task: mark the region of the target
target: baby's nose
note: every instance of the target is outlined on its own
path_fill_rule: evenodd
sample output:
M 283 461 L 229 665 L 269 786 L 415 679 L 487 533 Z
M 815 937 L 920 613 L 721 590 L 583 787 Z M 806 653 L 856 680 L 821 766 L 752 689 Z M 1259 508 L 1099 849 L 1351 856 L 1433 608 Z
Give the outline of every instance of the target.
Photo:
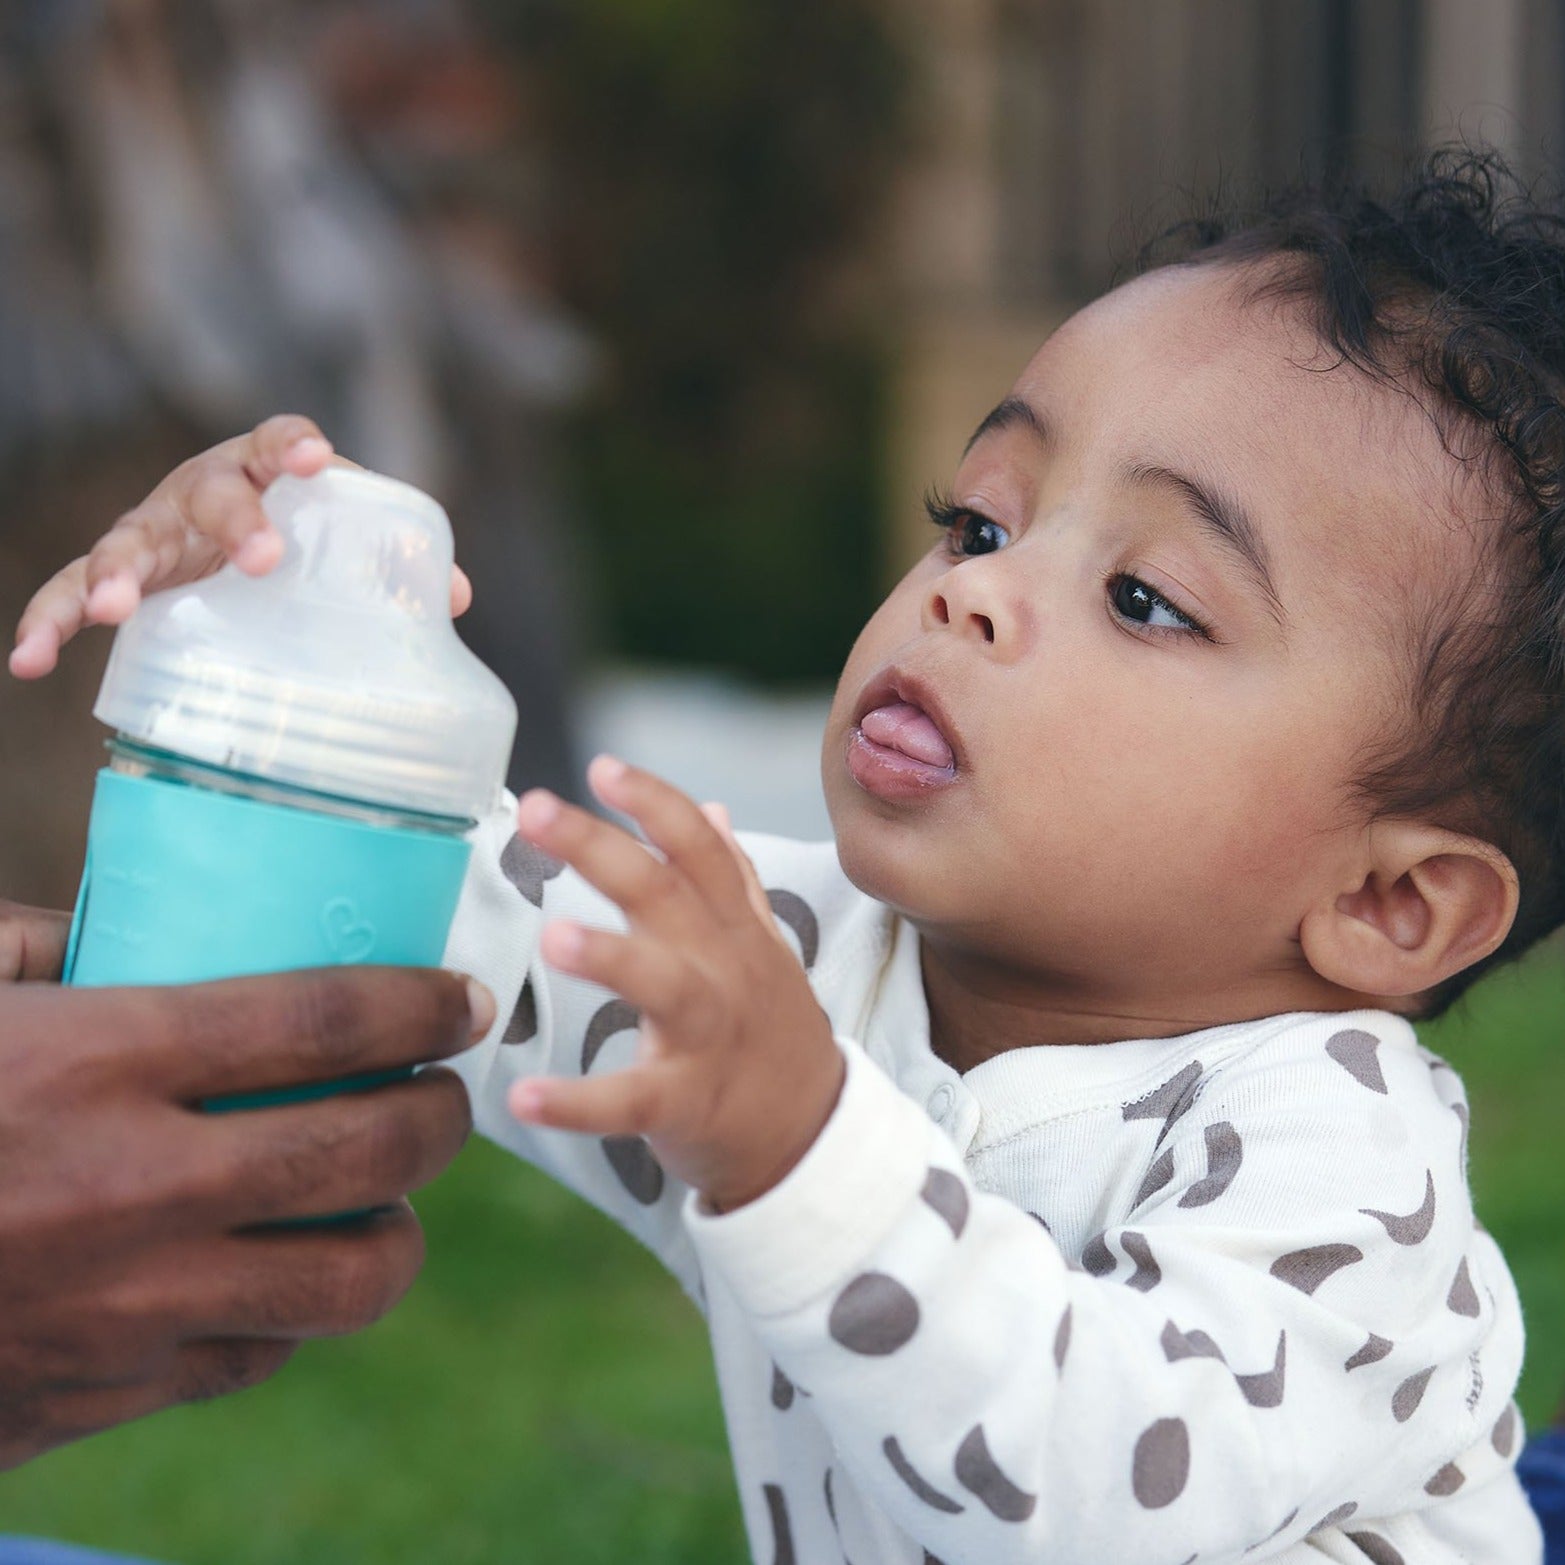
M 994 619 L 991 614 L 958 601 L 955 594 L 937 589 L 931 593 L 926 608 L 926 618 L 933 625 L 952 627 L 963 633 L 980 638 L 991 646 L 996 642 L 996 631 Z

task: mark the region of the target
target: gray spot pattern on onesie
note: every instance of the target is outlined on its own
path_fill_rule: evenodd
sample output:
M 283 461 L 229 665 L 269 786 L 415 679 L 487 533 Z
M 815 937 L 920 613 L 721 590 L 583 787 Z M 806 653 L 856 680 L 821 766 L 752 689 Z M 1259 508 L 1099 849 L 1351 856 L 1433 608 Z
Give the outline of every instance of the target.
M 1062 1370 L 1068 1349 L 1071 1331 L 1071 1307 L 1068 1303 L 1057 1326 L 1053 1347 L 1053 1355 L 1057 1370 Z
M 1091 1275 L 1098 1276 L 1110 1275 L 1115 1269 L 1117 1264 L 1114 1256 L 1107 1246 L 1104 1234 L 1100 1232 L 1089 1239 L 1084 1247 L 1080 1257 L 1082 1268 Z
M 1388 1091 L 1376 1052 L 1381 1040 L 1376 1036 L 1360 1029 L 1345 1029 L 1334 1034 L 1325 1045 L 1327 1054 L 1367 1089 L 1385 1096 Z
M 537 1035 L 538 1025 L 536 1001 L 531 978 L 524 981 L 516 1005 L 500 1040 L 503 1045 L 519 1045 L 527 1042 Z
M 1436 1366 L 1431 1366 L 1408 1377 L 1399 1385 L 1392 1398 L 1392 1413 L 1397 1422 L 1406 1422 L 1418 1408 Z
M 602 1004 L 589 1021 L 582 1044 L 581 1071 L 583 1075 L 589 1073 L 600 1051 L 609 1038 L 623 1031 L 636 1028 L 640 1021 L 639 1011 L 622 998 L 615 997 Z
M 1171 1503 L 1184 1491 L 1189 1471 L 1189 1440 L 1186 1425 L 1179 1418 L 1163 1418 L 1149 1425 L 1136 1442 L 1132 1465 L 1132 1485 L 1135 1498 L 1146 1509 L 1158 1509 Z
M 1365 1532 L 1353 1532 L 1346 1535 L 1359 1548 L 1371 1565 L 1406 1565 L 1404 1558 L 1399 1551 L 1383 1538 L 1376 1534 Z
M 828 1319 L 828 1332 L 842 1347 L 864 1356 L 885 1356 L 896 1351 L 911 1339 L 918 1327 L 920 1314 L 916 1300 L 904 1285 L 884 1273 L 871 1272 L 862 1274 L 846 1285 L 833 1304 Z
M 895 1437 L 889 1437 L 883 1442 L 882 1449 L 889 1463 L 897 1475 L 913 1494 L 932 1509 L 947 1514 L 961 1514 L 965 1506 L 930 1485 L 907 1459 Z
M 783 1490 L 777 1484 L 765 1484 L 762 1489 L 768 1509 L 774 1537 L 774 1550 L 773 1565 L 796 1565 L 796 1556 L 792 1536 L 791 1526 Z
M 1286 1334 L 1280 1331 L 1272 1368 L 1268 1371 L 1251 1374 L 1235 1374 L 1235 1380 L 1249 1405 L 1261 1408 L 1277 1407 L 1282 1402 L 1284 1389 Z
M 1163 1151 L 1150 1167 L 1131 1204 L 1133 1209 L 1139 1206 L 1152 1195 L 1166 1186 L 1173 1177 L 1173 1156 L 1171 1148 Z
M 1436 1203 L 1432 1172 L 1426 1169 L 1426 1189 L 1423 1201 L 1415 1211 L 1405 1216 L 1371 1209 L 1360 1209 L 1363 1214 L 1374 1217 L 1384 1226 L 1389 1237 L 1396 1243 L 1403 1246 L 1411 1246 L 1422 1242 L 1430 1232 L 1435 1215 Z
M 1491 1443 L 1497 1454 L 1503 1459 L 1508 1459 L 1514 1446 L 1517 1418 L 1517 1410 L 1513 1402 L 1502 1412 L 1491 1433 Z
M 1242 1161 L 1242 1141 L 1231 1122 L 1224 1121 L 1204 1127 L 1204 1134 L 1208 1167 L 1207 1175 L 1184 1192 L 1178 1203 L 1182 1209 L 1208 1204 L 1224 1193 L 1237 1173 Z
M 1028 1494 L 1011 1481 L 1000 1468 L 989 1451 L 981 1423 L 971 1429 L 958 1447 L 954 1462 L 954 1471 L 959 1482 L 972 1493 L 1001 1521 L 1017 1523 L 1024 1521 L 1033 1513 L 1037 1503 L 1036 1496 Z
M 1168 1362 L 1174 1362 L 1193 1357 L 1209 1358 L 1226 1363 L 1223 1352 L 1211 1336 L 1198 1328 L 1186 1333 L 1181 1331 L 1171 1319 L 1166 1321 L 1160 1338 L 1160 1342 Z
M 1202 1066 L 1198 1060 L 1193 1060 L 1158 1087 L 1140 1099 L 1122 1105 L 1123 1120 L 1163 1118 L 1164 1124 L 1154 1144 L 1159 1146 L 1173 1123 L 1191 1108 L 1202 1073 Z
M 1270 1534 L 1247 1547 L 1245 1554 L 1250 1553 L 1275 1539 L 1291 1526 L 1298 1514 L 1298 1508 L 1294 1507 L 1279 1523 Z
M 664 1171 L 653 1155 L 645 1140 L 638 1136 L 603 1137 L 601 1144 L 606 1157 L 627 1192 L 642 1205 L 650 1206 L 656 1203 L 663 1192 L 665 1181 Z
M 1456 1492 L 1465 1483 L 1465 1474 L 1453 1463 L 1447 1463 L 1430 1478 L 1424 1486 L 1426 1492 L 1433 1496 L 1442 1497 Z
M 1121 1242 L 1126 1254 L 1135 1264 L 1135 1272 L 1127 1281 L 1127 1286 L 1138 1291 L 1147 1292 L 1156 1287 L 1161 1280 L 1161 1271 L 1144 1236 L 1135 1231 L 1124 1231 L 1121 1235 Z
M 796 1388 L 787 1375 L 774 1362 L 770 1399 L 775 1409 L 786 1412 L 794 1402 Z
M 766 896 L 775 917 L 792 931 L 799 943 L 802 963 L 806 970 L 813 968 L 819 950 L 819 923 L 816 915 L 802 897 L 786 888 L 767 889 Z
M 524 898 L 535 907 L 542 909 L 544 884 L 559 875 L 565 868 L 564 863 L 546 854 L 518 835 L 512 837 L 502 852 L 500 863 L 502 872 Z
M 1354 1245 L 1328 1243 L 1287 1253 L 1274 1261 L 1269 1269 L 1271 1275 L 1309 1295 L 1337 1270 L 1363 1260 L 1363 1253 Z
M 1330 1511 L 1309 1529 L 1308 1536 L 1341 1524 L 1357 1512 L 1358 1508 L 1357 1502 L 1347 1502 Z
M 1393 1342 L 1372 1332 L 1362 1347 L 1344 1363 L 1344 1370 L 1349 1372 L 1357 1368 L 1377 1362 L 1387 1356 L 1394 1348 Z
M 1462 1102 L 1456 1102 L 1451 1105 L 1452 1110 L 1458 1119 L 1461 1127 L 1459 1158 L 1461 1166 L 1465 1175 L 1467 1164 L 1468 1139 L 1469 1125 L 1469 1111 L 1467 1105 Z
M 959 1238 L 965 1226 L 969 1213 L 969 1200 L 965 1186 L 955 1174 L 943 1169 L 931 1168 L 921 1191 L 921 1198 L 950 1226 L 954 1238 Z
M 1472 1283 L 1467 1260 L 1465 1255 L 1459 1265 L 1446 1300 L 1447 1308 L 1460 1316 L 1475 1318 L 1480 1314 L 1480 1302 Z

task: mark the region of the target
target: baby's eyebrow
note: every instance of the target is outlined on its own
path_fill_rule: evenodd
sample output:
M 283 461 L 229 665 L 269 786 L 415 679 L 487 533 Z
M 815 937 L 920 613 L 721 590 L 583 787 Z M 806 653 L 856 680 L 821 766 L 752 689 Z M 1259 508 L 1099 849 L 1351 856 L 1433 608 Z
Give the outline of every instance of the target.
M 964 457 L 983 436 L 993 432 L 1019 426 L 1029 429 L 1040 443 L 1047 444 L 1050 438 L 1046 424 L 1038 411 L 1023 399 L 1015 396 L 1007 396 L 983 419 L 964 448 Z
M 1287 616 L 1271 577 L 1268 551 L 1247 509 L 1239 501 L 1218 488 L 1193 477 L 1156 464 L 1136 464 L 1122 470 L 1121 477 L 1128 484 L 1169 489 L 1186 501 L 1195 516 L 1239 561 L 1267 601 L 1272 617 L 1281 625 Z

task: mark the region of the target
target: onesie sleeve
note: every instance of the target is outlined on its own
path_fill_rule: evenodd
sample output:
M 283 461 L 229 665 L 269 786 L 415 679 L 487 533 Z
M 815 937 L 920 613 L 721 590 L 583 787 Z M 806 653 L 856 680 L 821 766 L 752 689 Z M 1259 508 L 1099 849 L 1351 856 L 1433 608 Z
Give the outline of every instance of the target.
M 638 1016 L 626 1002 L 605 989 L 548 968 L 536 951 L 544 923 L 562 917 L 600 928 L 624 928 L 621 911 L 578 876 L 514 834 L 515 799 L 508 798 L 474 834 L 473 856 L 445 955 L 445 966 L 479 977 L 496 995 L 497 1019 L 487 1038 L 451 1063 L 470 1091 L 475 1129 L 586 1198 L 654 1252 L 699 1304 L 700 1287 L 689 1238 L 679 1216 L 687 1188 L 666 1174 L 641 1137 L 598 1137 L 520 1124 L 506 1110 L 509 1084 L 521 1077 L 579 1075 L 621 1068 L 632 1061 Z
M 851 1041 L 842 1100 L 816 1143 L 783 1182 L 747 1207 L 714 1216 L 692 1195 L 685 1212 L 714 1307 L 736 1308 L 829 1431 L 840 1461 L 895 1522 L 943 1565 L 1102 1560 L 1165 1562 L 1268 1559 L 1316 1531 L 1339 1528 L 1372 1560 L 1404 1558 L 1382 1523 L 1505 1475 L 1516 1442 L 1509 1398 L 1521 1361 L 1519 1310 L 1499 1253 L 1473 1222 L 1464 1179 L 1465 1114 L 1431 1087 L 1432 1067 L 1409 1046 L 1382 1077 L 1366 1033 L 1329 1050 L 1324 1032 L 1305 1039 L 1287 1059 L 1240 1059 L 1190 1092 L 1164 1093 L 1169 1112 L 1138 1120 L 1148 1151 L 1109 1224 L 1070 1255 L 1023 1206 L 977 1188 L 945 1134 Z

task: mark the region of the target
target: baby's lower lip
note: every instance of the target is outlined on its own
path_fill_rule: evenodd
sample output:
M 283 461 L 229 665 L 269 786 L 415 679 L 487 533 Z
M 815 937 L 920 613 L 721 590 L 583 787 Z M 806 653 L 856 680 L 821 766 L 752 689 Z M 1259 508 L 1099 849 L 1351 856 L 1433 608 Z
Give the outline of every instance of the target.
M 957 769 L 954 763 L 938 766 L 869 739 L 856 724 L 849 734 L 846 761 L 847 768 L 856 783 L 868 793 L 885 800 L 903 800 L 927 796 L 957 782 Z

